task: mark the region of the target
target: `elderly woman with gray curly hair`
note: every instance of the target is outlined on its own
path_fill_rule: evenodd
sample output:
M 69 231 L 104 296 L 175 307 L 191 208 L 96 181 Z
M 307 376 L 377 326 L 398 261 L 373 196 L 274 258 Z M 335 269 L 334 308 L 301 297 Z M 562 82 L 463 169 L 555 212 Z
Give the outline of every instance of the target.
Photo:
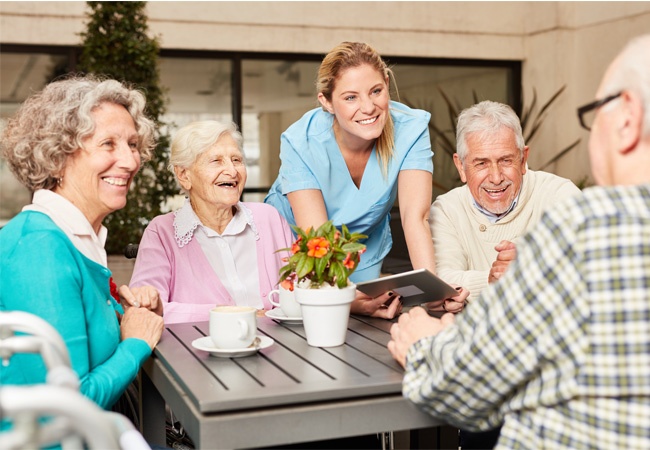
M 162 307 L 156 290 L 151 287 L 134 288 L 120 287 L 118 298 L 113 298 L 110 287 L 111 277 L 104 245 L 108 232 L 101 222 L 107 215 L 125 206 L 128 190 L 143 161 L 149 159 L 155 143 L 153 122 L 144 115 L 145 99 L 141 93 L 113 80 L 102 80 L 87 76 L 53 82 L 25 101 L 3 131 L 1 146 L 2 155 L 19 181 L 33 193 L 33 200 L 0 231 L 0 310 L 20 310 L 40 316 L 54 326 L 63 338 L 69 350 L 72 367 L 79 376 L 81 392 L 104 408 L 111 407 L 134 379 L 141 365 L 150 355 L 163 332 Z M 45 382 L 46 370 L 41 359 L 33 355 L 15 355 L 8 366 L 0 366 L 0 381 L 4 384 L 32 384 Z

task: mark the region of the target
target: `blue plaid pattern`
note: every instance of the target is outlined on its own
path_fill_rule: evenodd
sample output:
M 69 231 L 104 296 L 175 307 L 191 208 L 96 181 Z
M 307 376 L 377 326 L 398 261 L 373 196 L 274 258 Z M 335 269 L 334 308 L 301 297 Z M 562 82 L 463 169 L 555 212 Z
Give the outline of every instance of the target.
M 503 426 L 497 448 L 520 449 L 650 449 L 650 185 L 623 187 L 593 187 L 549 210 L 518 247 L 518 256 L 500 282 L 491 285 L 457 317 L 456 324 L 435 337 L 422 339 L 409 350 L 403 388 L 403 395 L 431 414 L 462 428 L 475 431 Z

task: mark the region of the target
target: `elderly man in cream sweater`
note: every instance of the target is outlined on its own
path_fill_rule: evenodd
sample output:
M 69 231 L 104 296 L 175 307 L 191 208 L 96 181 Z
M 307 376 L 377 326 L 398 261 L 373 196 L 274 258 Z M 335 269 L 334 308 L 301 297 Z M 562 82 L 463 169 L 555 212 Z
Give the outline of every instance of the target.
M 490 101 L 484 101 L 460 112 L 457 125 L 457 150 L 453 160 L 465 185 L 438 197 L 431 207 L 430 223 L 435 249 L 437 274 L 445 281 L 463 286 L 470 291 L 469 300 L 475 299 L 483 288 L 500 277 L 516 254 L 514 241 L 536 223 L 549 205 L 581 191 L 570 181 L 549 173 L 527 169 L 528 146 L 525 145 L 519 118 L 508 105 Z
M 430 221 L 435 250 L 437 274 L 444 280 L 464 287 L 470 291 L 469 301 L 477 297 L 484 287 L 500 278 L 516 255 L 515 240 L 536 224 L 547 207 L 560 200 L 581 192 L 571 181 L 549 173 L 527 169 L 528 146 L 525 145 L 519 118 L 508 105 L 490 101 L 484 101 L 460 112 L 457 125 L 457 150 L 453 160 L 465 185 L 438 197 L 431 207 Z M 463 449 L 493 448 L 499 436 L 499 428 L 483 432 L 474 433 L 460 430 L 460 444 Z

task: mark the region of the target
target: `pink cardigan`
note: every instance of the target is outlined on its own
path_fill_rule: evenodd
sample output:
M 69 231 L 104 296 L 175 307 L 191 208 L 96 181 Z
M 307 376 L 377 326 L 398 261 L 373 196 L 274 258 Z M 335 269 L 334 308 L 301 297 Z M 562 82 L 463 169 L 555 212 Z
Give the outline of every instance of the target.
M 195 238 L 180 249 L 174 237 L 174 213 L 169 213 L 154 218 L 146 229 L 141 240 L 130 286 L 152 285 L 159 291 L 164 307 L 164 320 L 166 324 L 182 322 L 209 321 L 209 310 L 216 305 L 230 305 L 235 303 L 213 270 Z M 256 241 L 260 294 L 265 310 L 273 307 L 268 300 L 268 293 L 277 287 L 280 267 L 284 265 L 281 259 L 289 253 L 274 253 L 277 249 L 290 247 L 293 240 L 293 234 L 288 224 L 274 207 L 261 203 L 242 203 L 251 211 L 258 236 Z

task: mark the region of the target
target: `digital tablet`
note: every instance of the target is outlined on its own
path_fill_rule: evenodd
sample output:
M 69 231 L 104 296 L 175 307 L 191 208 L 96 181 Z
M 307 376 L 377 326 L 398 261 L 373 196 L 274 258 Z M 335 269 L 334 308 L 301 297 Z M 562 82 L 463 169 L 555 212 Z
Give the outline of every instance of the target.
M 441 300 L 458 295 L 458 291 L 429 271 L 424 268 L 362 282 L 357 283 L 357 289 L 362 292 L 372 297 L 376 297 L 388 291 L 393 291 L 401 296 L 401 301 L 404 306 L 413 306 L 428 302 Z

